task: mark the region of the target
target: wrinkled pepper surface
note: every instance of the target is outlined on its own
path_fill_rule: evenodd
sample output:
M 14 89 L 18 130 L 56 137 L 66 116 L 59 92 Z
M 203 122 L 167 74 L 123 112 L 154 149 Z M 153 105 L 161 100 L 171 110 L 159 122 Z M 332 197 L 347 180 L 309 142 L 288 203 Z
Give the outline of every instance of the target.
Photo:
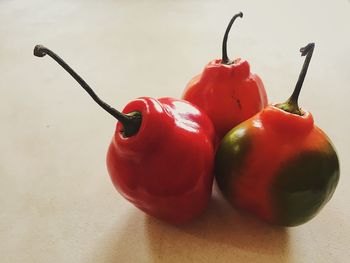
M 223 41 L 223 51 L 222 58 L 214 60 L 208 63 L 201 74 L 194 77 L 188 84 L 182 98 L 196 105 L 208 114 L 214 125 L 218 140 L 219 140 L 229 131 L 235 126 L 251 117 L 264 108 L 267 104 L 267 95 L 263 83 L 258 75 L 251 73 L 249 62 L 240 58 L 233 60 L 228 59 L 226 46 L 228 34 L 233 23 L 237 17 L 242 17 L 243 13 L 237 13 L 231 20 L 226 30 Z

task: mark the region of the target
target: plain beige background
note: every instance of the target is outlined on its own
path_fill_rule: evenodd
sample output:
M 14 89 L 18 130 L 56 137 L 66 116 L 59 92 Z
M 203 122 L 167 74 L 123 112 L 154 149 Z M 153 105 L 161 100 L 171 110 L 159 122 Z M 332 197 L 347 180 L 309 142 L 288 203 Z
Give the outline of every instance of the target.
M 1 0 L 0 5 L 0 148 L 0 254 L 1 262 L 315 262 L 348 262 L 350 255 L 349 127 L 350 67 L 350 2 L 345 0 L 273 1 L 98 1 Z M 341 179 L 334 197 L 314 220 L 299 227 L 287 229 L 273 227 L 237 213 L 226 204 L 216 192 L 205 214 L 188 226 L 175 227 L 158 221 L 143 214 L 122 198 L 112 186 L 105 165 L 105 154 L 115 127 L 115 120 L 98 107 L 72 79 L 49 58 L 38 59 L 32 55 L 33 45 L 41 43 L 53 49 L 69 62 L 106 101 L 120 110 L 131 99 L 141 96 L 161 97 L 166 96 L 179 97 L 189 79 L 200 71 L 208 61 L 221 56 L 221 41 L 226 26 L 232 15 L 239 11 L 244 11 L 244 18 L 236 21 L 229 38 L 229 54 L 230 58 L 243 57 L 250 62 L 252 70 L 260 75 L 264 82 L 271 102 L 281 102 L 289 96 L 295 84 L 304 59 L 300 57 L 298 49 L 311 41 L 316 42 L 316 47 L 301 95 L 300 105 L 312 112 L 317 123 L 331 138 L 337 149 L 341 164 Z

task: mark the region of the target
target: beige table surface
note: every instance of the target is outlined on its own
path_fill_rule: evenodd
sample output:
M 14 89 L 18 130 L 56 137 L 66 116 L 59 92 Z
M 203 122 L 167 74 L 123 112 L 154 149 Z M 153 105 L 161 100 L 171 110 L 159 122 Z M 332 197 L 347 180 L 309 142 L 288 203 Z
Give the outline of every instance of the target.
M 350 2 L 345 0 L 323 1 L 127 1 L 19 1 L 1 0 L 0 5 L 0 144 L 1 148 L 0 169 L 0 262 L 333 262 L 350 262 L 350 163 L 349 123 L 350 75 Z M 49 58 L 40 59 L 32 56 L 34 44 L 42 43 L 60 53 L 91 85 L 103 99 L 120 109 L 131 99 L 144 95 L 155 97 L 168 96 L 179 97 L 188 80 L 200 71 L 209 60 L 219 57 L 223 32 L 231 16 L 242 9 L 245 18 L 236 22 L 229 38 L 229 54 L 232 59 L 240 55 L 250 61 L 252 70 L 262 76 L 271 102 L 284 101 L 293 89 L 303 61 L 297 49 L 309 42 L 316 41 L 316 47 L 299 103 L 312 112 L 318 125 L 324 129 L 337 147 L 341 164 L 341 179 L 334 197 L 314 220 L 299 227 L 286 229 L 273 227 L 237 213 L 227 205 L 216 191 L 207 211 L 197 221 L 185 226 L 175 227 L 146 216 L 122 198 L 112 185 L 105 166 L 106 151 L 114 130 L 115 121 L 95 104 L 75 82 Z

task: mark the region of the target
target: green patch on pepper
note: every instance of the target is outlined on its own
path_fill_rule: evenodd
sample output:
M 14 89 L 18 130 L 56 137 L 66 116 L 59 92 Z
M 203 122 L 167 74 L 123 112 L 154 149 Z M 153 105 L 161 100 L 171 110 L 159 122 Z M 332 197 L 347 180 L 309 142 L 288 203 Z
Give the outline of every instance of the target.
M 336 154 L 331 147 L 329 152 L 305 152 L 300 154 L 293 160 L 289 160 L 276 175 L 272 188 L 272 192 L 276 214 L 275 215 L 276 224 L 287 226 L 295 226 L 306 222 L 315 216 L 328 201 L 333 194 L 339 179 L 339 162 Z
M 221 143 L 220 147 L 217 152 L 216 156 L 215 165 L 215 174 L 218 185 L 225 197 L 230 200 L 232 199 L 234 194 L 232 191 L 233 187 L 232 186 L 233 181 L 241 174 L 240 171 L 245 168 L 245 161 L 247 156 L 251 151 L 252 142 L 246 128 L 244 126 L 240 125 L 230 131 L 224 138 Z

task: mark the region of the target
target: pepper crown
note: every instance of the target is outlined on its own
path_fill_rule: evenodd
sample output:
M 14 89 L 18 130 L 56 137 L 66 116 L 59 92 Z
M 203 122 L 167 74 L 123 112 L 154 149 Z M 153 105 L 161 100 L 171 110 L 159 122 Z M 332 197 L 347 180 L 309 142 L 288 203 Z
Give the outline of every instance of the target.
M 67 63 L 51 50 L 41 45 L 36 45 L 33 52 L 35 56 L 39 57 L 43 57 L 48 54 L 52 58 L 66 70 L 81 86 L 92 98 L 94 101 L 123 124 L 123 129 L 122 133 L 124 137 L 129 137 L 134 135 L 138 132 L 141 125 L 142 120 L 142 116 L 140 112 L 135 111 L 127 114 L 122 113 L 112 107 L 103 101 L 99 98 L 88 84 L 74 71 Z
M 303 115 L 298 105 L 298 100 L 301 89 L 311 60 L 315 45 L 314 43 L 310 43 L 304 47 L 300 48 L 301 56 L 306 56 L 304 63 L 294 90 L 290 98 L 285 102 L 281 104 L 277 105 L 277 107 L 285 111 L 295 114 L 299 115 Z
M 221 63 L 224 64 L 229 65 L 233 63 L 234 62 L 229 60 L 227 53 L 227 43 L 228 35 L 233 24 L 237 17 L 243 17 L 243 13 L 242 12 L 238 12 L 240 13 L 235 14 L 230 21 L 226 29 L 223 40 L 222 47 L 222 59 Z

